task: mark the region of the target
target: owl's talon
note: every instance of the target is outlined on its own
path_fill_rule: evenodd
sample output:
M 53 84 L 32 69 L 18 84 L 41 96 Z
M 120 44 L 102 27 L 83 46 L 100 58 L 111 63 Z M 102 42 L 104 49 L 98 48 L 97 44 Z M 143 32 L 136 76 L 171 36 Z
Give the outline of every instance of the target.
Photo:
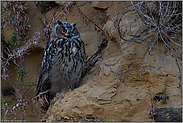
M 64 93 L 63 92 L 61 96 L 62 96 L 63 99 L 64 97 Z

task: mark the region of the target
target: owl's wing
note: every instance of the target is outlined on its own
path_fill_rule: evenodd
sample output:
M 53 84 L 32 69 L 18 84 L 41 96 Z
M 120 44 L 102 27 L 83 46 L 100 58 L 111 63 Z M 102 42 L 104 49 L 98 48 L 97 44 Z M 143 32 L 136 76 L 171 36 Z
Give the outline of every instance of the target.
M 54 47 L 55 45 L 53 41 L 51 42 L 49 42 L 45 48 L 43 52 L 42 68 L 41 69 L 39 77 L 37 83 L 36 92 L 37 92 L 36 96 L 37 95 L 41 92 L 43 92 L 48 91 L 51 87 L 51 85 L 49 79 L 50 75 L 50 71 L 52 67 L 52 57 L 53 57 L 55 53 L 55 49 Z

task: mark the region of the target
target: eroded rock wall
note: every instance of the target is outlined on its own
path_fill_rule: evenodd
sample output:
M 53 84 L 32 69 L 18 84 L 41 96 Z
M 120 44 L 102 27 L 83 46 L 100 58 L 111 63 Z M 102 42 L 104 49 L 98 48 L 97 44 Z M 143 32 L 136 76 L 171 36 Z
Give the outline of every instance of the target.
M 172 57 L 172 52 L 167 50 L 167 48 L 162 44 L 159 49 L 163 52 L 168 51 L 164 55 L 168 62 L 166 69 L 166 75 L 164 72 L 149 70 L 142 74 L 140 73 L 141 65 L 136 65 L 138 66 L 124 74 L 122 73 L 135 65 L 144 55 L 144 48 L 149 46 L 149 42 L 126 42 L 118 38 L 120 36 L 115 31 L 114 22 L 116 13 L 123 13 L 125 8 L 131 5 L 130 2 L 78 2 L 77 4 L 87 17 L 93 21 L 103 29 L 109 41 L 107 48 L 102 52 L 102 56 L 81 82 L 81 86 L 72 91 L 66 93 L 63 99 L 61 98 L 61 94 L 57 93 L 56 101 L 52 104 L 44 117 L 46 121 L 114 121 L 123 122 L 128 121 L 139 122 L 146 121 L 144 122 L 153 121 L 149 116 L 150 110 L 152 105 L 150 95 L 151 97 L 160 96 L 164 91 L 166 85 L 166 93 L 169 98 L 165 104 L 160 102 L 153 102 L 154 107 L 182 107 L 181 82 L 181 76 L 182 66 L 180 62 L 177 62 L 176 58 Z M 103 38 L 102 34 L 97 32 L 91 24 L 91 28 L 84 23 L 76 8 L 71 8 L 67 16 L 60 18 L 60 21 L 73 23 L 77 23 L 78 28 L 85 45 L 87 57 L 89 57 L 97 51 L 99 45 Z M 30 2 L 26 2 L 25 5 L 29 17 L 30 31 L 32 37 L 38 30 L 40 31 L 44 29 L 43 21 L 47 20 L 48 23 L 52 18 L 57 16 L 67 4 L 69 2 L 55 2 L 59 5 L 44 14 L 34 10 L 36 6 Z M 41 37 L 37 42 L 32 50 L 30 50 L 30 55 L 25 55 L 26 64 L 25 64 L 28 74 L 24 80 L 25 83 L 30 81 L 36 83 L 41 68 L 42 52 L 46 44 Z M 40 119 L 31 112 L 37 112 L 36 114 L 40 113 L 39 111 L 30 109 L 33 111 L 26 114 L 28 119 L 32 121 Z M 150 66 L 156 68 L 156 63 L 153 58 L 147 58 L 144 67 Z M 34 86 L 25 94 L 29 97 L 33 97 L 35 95 Z M 16 81 L 17 75 L 17 71 L 12 71 L 12 79 Z M 161 57 L 157 55 L 156 58 L 160 64 L 164 62 Z M 6 40 L 8 36 L 4 35 Z M 178 61 L 182 61 L 180 57 Z M 14 69 L 10 65 L 10 69 Z M 33 106 L 36 104 L 30 104 Z

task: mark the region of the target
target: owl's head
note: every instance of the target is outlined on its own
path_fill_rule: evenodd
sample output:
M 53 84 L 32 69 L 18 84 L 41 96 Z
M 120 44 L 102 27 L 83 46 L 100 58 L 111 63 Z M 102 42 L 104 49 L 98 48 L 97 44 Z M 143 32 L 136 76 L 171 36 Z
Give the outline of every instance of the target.
M 55 27 L 56 35 L 57 38 L 64 38 L 69 39 L 76 38 L 80 37 L 80 34 L 76 26 L 76 23 L 74 23 L 60 22 L 58 19 L 57 22 L 58 23 Z

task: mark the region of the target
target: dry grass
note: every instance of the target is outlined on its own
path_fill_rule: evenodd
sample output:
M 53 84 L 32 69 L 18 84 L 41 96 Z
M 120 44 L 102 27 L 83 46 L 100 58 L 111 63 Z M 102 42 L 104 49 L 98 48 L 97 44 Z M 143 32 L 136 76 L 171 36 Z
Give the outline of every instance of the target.
M 165 62 L 166 62 L 166 58 L 159 52 L 159 48 L 162 43 L 171 51 L 177 53 L 181 58 L 182 52 L 182 2 L 174 1 L 167 1 L 169 2 L 161 1 L 156 1 L 150 2 L 144 1 L 142 2 L 131 2 L 132 6 L 127 9 L 124 14 L 120 15 L 118 15 L 116 19 L 118 21 L 114 23 L 117 31 L 119 35 L 121 41 L 120 43 L 121 45 L 123 41 L 132 42 L 147 42 L 149 43 L 148 47 L 144 47 L 143 52 L 145 53 L 144 56 L 136 65 L 129 69 L 123 72 L 124 73 L 125 73 L 136 67 L 138 64 L 142 64 L 141 67 L 140 71 L 141 73 L 145 63 L 148 56 L 157 58 L 156 57 L 157 54 L 161 55 Z M 155 69 L 157 70 L 165 66 L 159 66 Z M 156 50 L 156 51 L 152 53 L 153 48 L 157 49 Z

